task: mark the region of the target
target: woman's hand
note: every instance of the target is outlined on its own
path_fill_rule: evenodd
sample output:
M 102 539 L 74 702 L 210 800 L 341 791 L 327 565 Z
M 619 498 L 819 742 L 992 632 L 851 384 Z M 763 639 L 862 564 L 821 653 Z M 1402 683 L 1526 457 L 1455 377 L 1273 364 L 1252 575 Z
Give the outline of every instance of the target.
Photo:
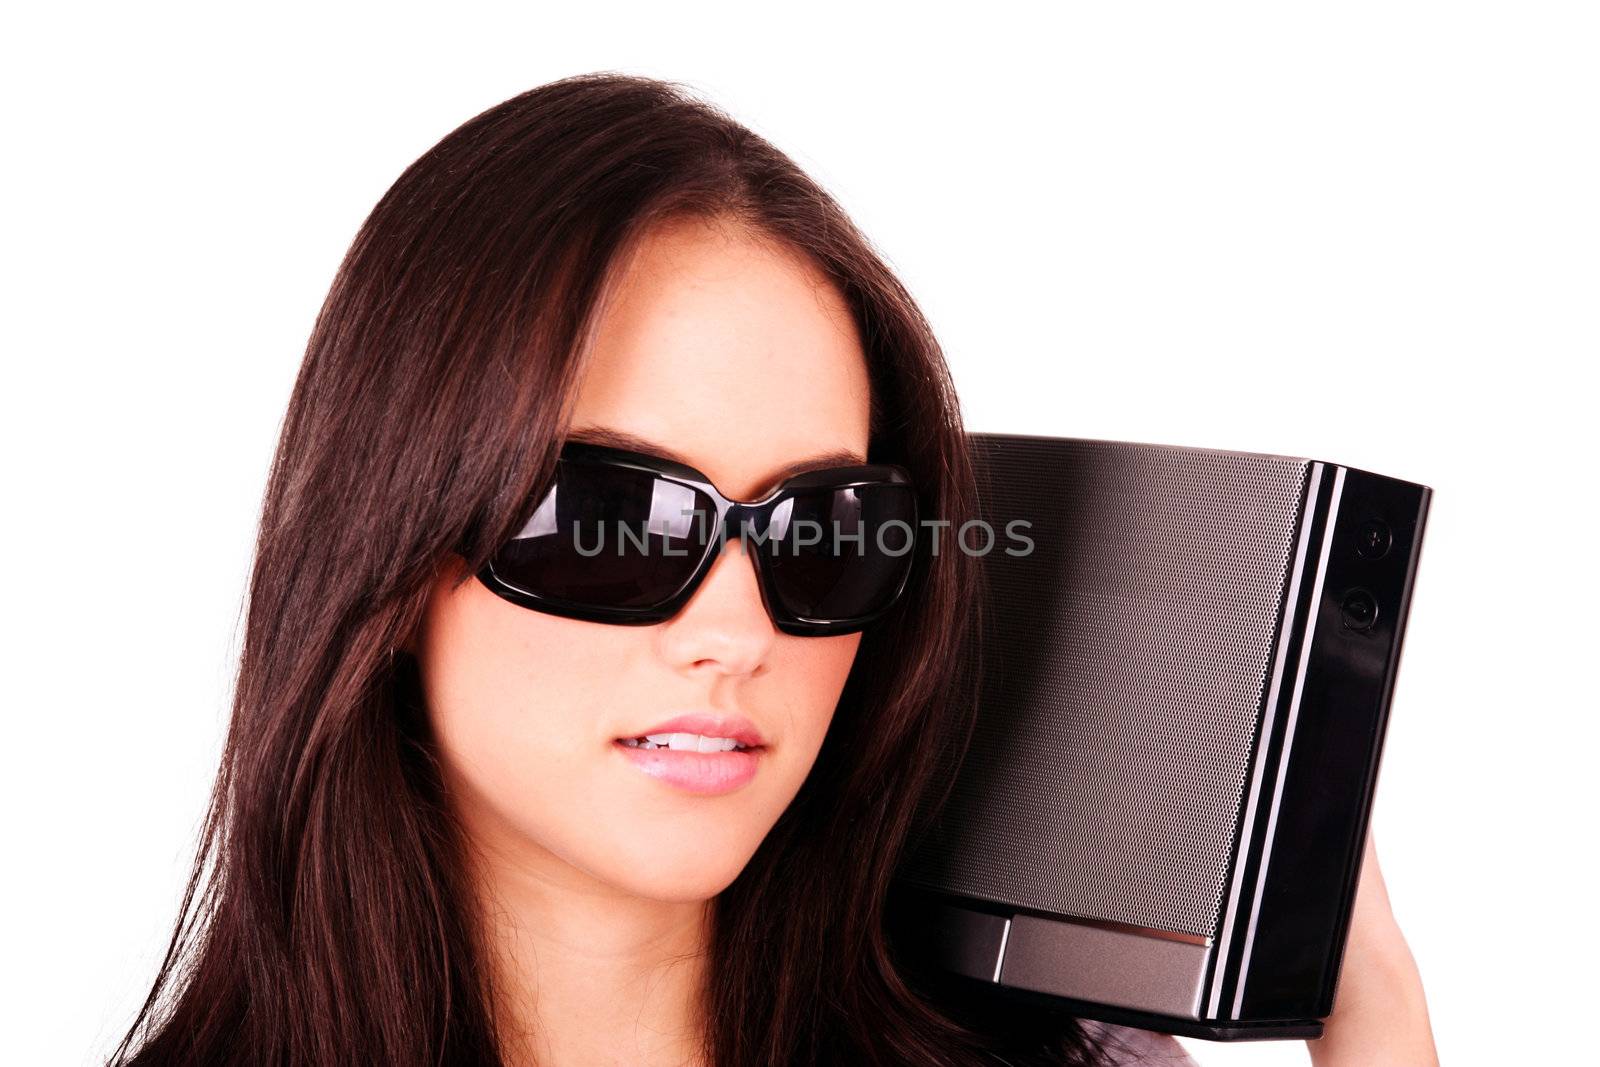
M 1313 1067 L 1435 1067 L 1438 1063 L 1419 971 L 1392 912 L 1376 854 L 1373 838 L 1369 830 L 1333 1012 L 1326 1020 L 1323 1038 L 1307 1041 Z

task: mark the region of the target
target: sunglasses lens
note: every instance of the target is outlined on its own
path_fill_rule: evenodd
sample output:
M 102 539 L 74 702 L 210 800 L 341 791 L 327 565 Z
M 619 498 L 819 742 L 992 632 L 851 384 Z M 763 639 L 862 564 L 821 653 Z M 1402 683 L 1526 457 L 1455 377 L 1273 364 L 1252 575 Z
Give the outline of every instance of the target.
M 799 491 L 779 505 L 772 517 L 763 551 L 768 553 L 773 588 L 785 609 L 802 620 L 838 623 L 869 617 L 889 607 L 899 595 L 912 562 L 916 519 L 915 494 L 909 485 L 871 485 L 862 487 Z
M 716 528 L 716 504 L 704 493 L 643 471 L 601 463 L 564 459 L 557 466 L 556 480 L 520 533 L 500 549 L 491 561 L 496 577 L 515 588 L 582 607 L 628 611 L 654 608 L 680 590 L 691 576 Z

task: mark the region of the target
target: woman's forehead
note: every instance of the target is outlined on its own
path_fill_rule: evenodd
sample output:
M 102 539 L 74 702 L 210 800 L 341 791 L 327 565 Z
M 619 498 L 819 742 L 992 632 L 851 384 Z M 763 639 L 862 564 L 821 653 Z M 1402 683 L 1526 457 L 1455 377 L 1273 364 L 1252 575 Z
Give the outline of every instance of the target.
M 579 388 L 572 427 L 604 427 L 650 441 L 698 468 L 731 495 L 743 497 L 763 488 L 765 477 L 788 464 L 829 453 L 866 454 L 871 396 L 865 357 L 850 310 L 837 290 L 801 257 L 768 240 L 704 223 L 677 223 L 645 239 L 602 313 Z

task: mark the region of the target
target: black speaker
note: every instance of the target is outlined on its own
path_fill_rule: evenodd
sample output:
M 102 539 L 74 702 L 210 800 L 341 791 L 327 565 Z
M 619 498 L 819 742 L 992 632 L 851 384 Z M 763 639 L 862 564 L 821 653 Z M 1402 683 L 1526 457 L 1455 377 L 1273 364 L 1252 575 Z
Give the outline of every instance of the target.
M 980 695 L 971 737 L 938 739 L 952 790 L 926 803 L 927 830 L 913 841 L 895 879 L 889 914 L 894 941 L 945 978 L 983 983 L 1000 995 L 1113 1023 L 1220 1040 L 1319 1037 L 1333 1001 L 1431 491 L 1428 487 L 1320 460 L 1210 449 L 1011 434 L 969 433 L 984 522 L 939 547 L 981 557 L 964 672 Z

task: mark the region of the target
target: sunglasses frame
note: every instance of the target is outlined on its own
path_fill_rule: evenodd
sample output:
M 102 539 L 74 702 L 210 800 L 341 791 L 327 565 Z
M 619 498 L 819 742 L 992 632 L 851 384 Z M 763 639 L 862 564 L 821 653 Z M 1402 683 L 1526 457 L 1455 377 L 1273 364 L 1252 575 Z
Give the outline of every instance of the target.
M 872 463 L 805 472 L 786 479 L 762 499 L 746 502 L 729 499 L 699 469 L 652 455 L 586 442 L 566 442 L 560 454 L 561 461 L 595 462 L 638 471 L 702 492 L 715 503 L 717 525 L 693 571 L 676 592 L 658 604 L 643 608 L 605 608 L 525 590 L 495 573 L 493 555 L 477 573 L 479 580 L 495 594 L 518 606 L 555 615 L 589 621 L 625 625 L 648 625 L 666 621 L 681 611 L 701 585 L 730 537 L 739 537 L 746 520 L 753 520 L 754 537 L 765 536 L 775 507 L 799 491 L 887 485 L 907 486 L 911 508 L 911 537 L 905 554 L 915 554 L 919 515 L 917 496 L 908 470 L 896 464 Z M 890 612 L 899 602 L 914 568 L 914 558 L 903 570 L 893 594 L 882 608 L 867 615 L 842 620 L 810 618 L 786 611 L 781 603 L 765 552 L 753 552 L 761 597 L 770 619 L 781 632 L 797 636 L 828 636 L 860 631 Z M 535 506 L 544 502 L 548 488 Z

